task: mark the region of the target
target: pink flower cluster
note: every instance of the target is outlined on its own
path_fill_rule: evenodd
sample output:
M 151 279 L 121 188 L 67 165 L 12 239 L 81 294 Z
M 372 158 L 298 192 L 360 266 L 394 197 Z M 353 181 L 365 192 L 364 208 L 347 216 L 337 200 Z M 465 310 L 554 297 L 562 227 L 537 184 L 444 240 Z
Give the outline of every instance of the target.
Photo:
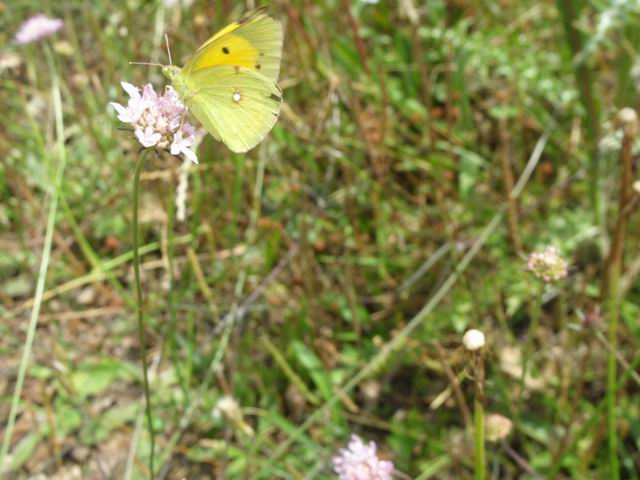
M 376 444 L 372 441 L 367 445 L 364 444 L 361 438 L 353 434 L 347 448 L 341 449 L 333 459 L 334 470 L 338 475 L 340 480 L 390 480 L 394 469 L 393 463 L 389 461 L 380 460 L 376 453 Z
M 111 102 L 118 114 L 118 119 L 133 126 L 135 136 L 143 147 L 169 151 L 173 155 L 183 154 L 187 158 L 197 164 L 197 156 L 191 149 L 197 142 L 195 128 L 185 120 L 186 108 L 172 87 L 167 87 L 164 95 L 158 95 L 150 83 L 144 86 L 141 94 L 140 89 L 126 82 L 121 82 L 123 89 L 129 94 L 130 98 L 126 107 L 117 103 Z
M 528 257 L 527 266 L 529 271 L 533 273 L 537 277 L 547 283 L 554 282 L 566 277 L 568 273 L 568 266 L 566 260 L 563 259 L 558 249 L 552 245 L 545 248 L 545 249 L 531 253 Z
M 46 37 L 56 32 L 62 28 L 64 24 L 62 20 L 53 18 L 50 18 L 43 14 L 37 14 L 26 20 L 15 35 L 14 42 L 18 44 L 25 44 L 34 42 Z

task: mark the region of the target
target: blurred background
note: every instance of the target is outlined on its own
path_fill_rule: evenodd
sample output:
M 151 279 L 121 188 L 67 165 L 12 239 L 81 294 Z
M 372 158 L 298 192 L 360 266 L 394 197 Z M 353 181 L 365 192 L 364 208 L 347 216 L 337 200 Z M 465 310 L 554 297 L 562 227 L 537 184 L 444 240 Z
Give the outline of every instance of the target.
M 330 461 L 353 433 L 377 443 L 380 457 L 394 462 L 398 478 L 473 479 L 473 411 L 480 381 L 486 418 L 487 479 L 573 478 L 577 479 L 640 478 L 639 362 L 640 263 L 635 111 L 638 105 L 640 5 L 632 1 L 399 0 L 242 2 L 207 0 L 30 1 L 0 0 L 0 202 L 0 428 L 4 436 L 4 478 L 61 479 L 149 478 L 150 437 L 145 425 L 141 354 L 149 365 L 157 478 L 184 479 L 337 478 Z M 163 89 L 167 83 L 159 68 L 128 64 L 129 60 L 168 63 L 163 37 L 167 32 L 175 64 L 181 65 L 214 32 L 261 4 L 283 25 L 285 36 L 280 82 L 284 99 L 278 123 L 264 142 L 246 155 L 234 154 L 208 136 L 198 146 L 198 166 L 169 155 L 149 156 L 141 176 L 141 254 L 147 350 L 138 343 L 132 261 L 132 184 L 140 146 L 108 102 L 127 103 L 120 81 Z M 40 12 L 64 24 L 45 38 L 22 45 L 14 38 L 23 21 Z M 30 323 L 39 305 L 31 355 L 10 435 L 7 427 Z M 481 353 L 465 350 L 461 337 L 469 327 L 483 331 L 487 342 Z M 41 270 L 44 251 L 49 270 Z M 482 384 L 477 359 L 485 369 Z

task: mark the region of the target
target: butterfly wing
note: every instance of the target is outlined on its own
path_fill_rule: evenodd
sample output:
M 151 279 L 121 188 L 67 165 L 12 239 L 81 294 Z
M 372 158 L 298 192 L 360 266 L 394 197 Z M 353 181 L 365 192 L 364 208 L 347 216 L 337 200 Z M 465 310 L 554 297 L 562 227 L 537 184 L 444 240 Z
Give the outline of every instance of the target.
M 185 100 L 190 111 L 203 125 L 214 138 L 223 142 L 234 152 L 245 152 L 251 149 L 265 137 L 277 120 L 282 99 L 281 90 L 272 80 L 253 70 L 242 66 L 217 65 L 212 67 L 202 68 L 190 73 L 188 77 L 191 93 L 190 98 Z
M 213 36 L 198 49 L 185 65 L 183 71 L 187 74 L 194 74 L 199 71 L 216 65 L 233 65 L 257 71 L 273 82 L 277 81 L 279 73 L 282 52 L 283 36 L 282 28 L 280 23 L 266 14 L 262 8 L 248 14 L 241 19 L 229 25 Z

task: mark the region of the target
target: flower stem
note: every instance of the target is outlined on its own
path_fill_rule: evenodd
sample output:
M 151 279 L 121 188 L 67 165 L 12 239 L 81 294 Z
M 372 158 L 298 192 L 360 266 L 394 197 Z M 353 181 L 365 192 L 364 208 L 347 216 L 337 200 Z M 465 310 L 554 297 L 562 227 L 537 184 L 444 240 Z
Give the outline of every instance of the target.
M 482 352 L 480 351 L 474 355 L 475 371 L 475 388 L 474 411 L 474 421 L 475 425 L 474 434 L 475 455 L 474 456 L 474 480 L 484 480 L 486 473 L 485 440 L 485 425 L 484 402 L 484 360 Z
M 617 369 L 616 358 L 618 325 L 619 305 L 619 280 L 620 272 L 619 265 L 614 265 L 609 274 L 609 289 L 607 302 L 608 334 L 609 349 L 607 360 L 607 420 L 610 478 L 613 480 L 619 479 L 619 466 L 617 448 L 616 394 L 617 392 Z
M 146 360 L 146 349 L 143 307 L 143 298 L 140 275 L 139 234 L 139 202 L 140 176 L 144 163 L 146 153 L 142 153 L 136 164 L 133 187 L 133 217 L 132 221 L 133 237 L 133 259 L 136 293 L 138 331 L 141 354 L 141 361 L 143 374 L 145 401 L 146 403 L 145 407 L 150 439 L 150 451 L 149 462 L 150 478 L 154 478 L 154 467 L 155 439 L 153 430 L 152 409 Z
M 617 346 L 619 317 L 622 300 L 620 292 L 620 278 L 622 274 L 622 263 L 624 251 L 626 232 L 632 195 L 633 146 L 638 134 L 639 125 L 636 112 L 631 109 L 622 109 L 618 115 L 618 120 L 623 128 L 624 133 L 621 154 L 622 172 L 618 215 L 606 267 L 605 283 L 603 287 L 607 310 L 609 351 L 607 361 L 607 417 L 610 479 L 615 480 L 620 478 L 618 454 L 616 407 L 617 379 Z

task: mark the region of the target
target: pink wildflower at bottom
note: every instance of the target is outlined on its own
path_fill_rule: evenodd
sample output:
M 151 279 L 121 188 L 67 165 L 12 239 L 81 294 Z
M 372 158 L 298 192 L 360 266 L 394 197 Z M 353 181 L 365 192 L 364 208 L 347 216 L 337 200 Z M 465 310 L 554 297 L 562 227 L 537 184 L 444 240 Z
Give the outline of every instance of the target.
M 130 96 L 126 107 L 114 102 L 109 103 L 118 112 L 118 119 L 133 126 L 135 136 L 143 147 L 168 151 L 173 155 L 181 154 L 194 163 L 198 163 L 196 155 L 192 149 L 197 145 L 199 136 L 193 126 L 184 120 L 187 110 L 172 87 L 167 87 L 163 95 L 158 95 L 150 84 L 144 86 L 141 93 L 139 88 L 126 82 L 121 82 L 122 87 Z
M 529 255 L 527 261 L 527 268 L 537 277 L 547 283 L 554 282 L 566 277 L 568 273 L 568 266 L 566 261 L 560 254 L 559 250 L 553 246 L 548 246 L 543 250 L 534 252 Z
M 391 480 L 391 476 L 394 470 L 393 462 L 378 459 L 376 452 L 376 444 L 372 441 L 366 446 L 358 435 L 353 434 L 347 448 L 341 449 L 333 459 L 334 470 L 338 475 L 340 480 Z
M 18 44 L 25 44 L 34 42 L 46 37 L 56 32 L 62 28 L 64 24 L 62 20 L 53 18 L 50 18 L 43 14 L 37 14 L 26 20 L 21 26 L 19 30 L 15 35 L 14 42 Z

